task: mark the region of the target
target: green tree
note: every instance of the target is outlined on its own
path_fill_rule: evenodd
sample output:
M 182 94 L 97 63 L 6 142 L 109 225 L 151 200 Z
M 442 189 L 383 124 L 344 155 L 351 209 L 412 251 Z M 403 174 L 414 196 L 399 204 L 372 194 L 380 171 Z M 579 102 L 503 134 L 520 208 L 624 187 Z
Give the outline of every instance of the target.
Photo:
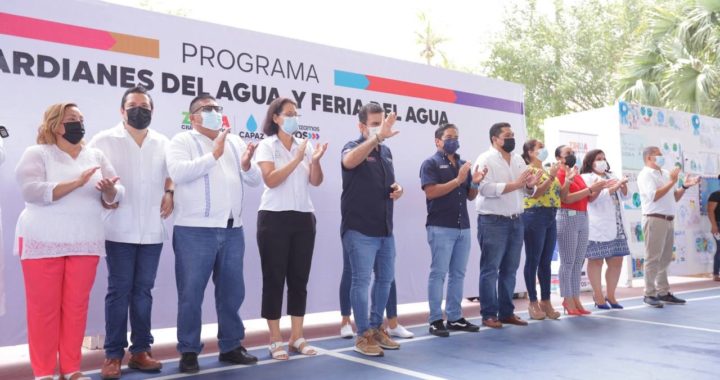
M 579 0 L 567 6 L 563 0 L 554 0 L 554 12 L 545 15 L 538 9 L 536 0 L 516 1 L 507 8 L 503 22 L 505 29 L 491 41 L 491 55 L 483 65 L 486 74 L 492 77 L 515 82 L 525 85 L 525 109 L 528 135 L 535 138 L 542 138 L 542 132 L 539 127 L 546 118 L 610 105 L 616 100 L 617 88 L 615 71 L 626 48 L 637 41 L 636 32 L 644 13 L 644 0 Z
M 626 100 L 635 100 L 646 104 L 676 109 L 720 117 L 720 65 L 717 60 L 720 53 L 720 0 L 678 0 L 664 1 L 651 8 L 648 19 L 641 25 L 641 33 L 644 37 L 639 49 L 628 54 L 622 65 L 619 75 L 619 96 Z
M 426 14 L 425 12 L 419 12 L 417 16 L 422 26 L 421 31 L 416 31 L 416 43 L 422 47 L 422 49 L 419 54 L 425 59 L 427 64 L 431 66 L 434 56 L 440 55 L 443 67 L 447 67 L 451 65 L 444 53 L 439 47 L 443 43 L 448 39 L 438 34 L 431 24 L 430 18 Z

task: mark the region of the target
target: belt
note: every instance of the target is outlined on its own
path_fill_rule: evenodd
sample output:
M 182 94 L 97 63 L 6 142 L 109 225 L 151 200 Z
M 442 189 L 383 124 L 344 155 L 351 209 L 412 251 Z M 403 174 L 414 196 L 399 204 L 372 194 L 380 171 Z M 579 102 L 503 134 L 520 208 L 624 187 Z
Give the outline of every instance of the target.
M 672 221 L 674 220 L 674 216 L 670 216 L 666 215 L 653 213 L 654 214 L 648 214 L 644 215 L 647 217 L 651 217 L 656 218 L 663 219 L 667 221 Z
M 492 216 L 495 216 L 506 219 L 514 220 L 520 218 L 521 214 L 502 215 L 495 214 Z

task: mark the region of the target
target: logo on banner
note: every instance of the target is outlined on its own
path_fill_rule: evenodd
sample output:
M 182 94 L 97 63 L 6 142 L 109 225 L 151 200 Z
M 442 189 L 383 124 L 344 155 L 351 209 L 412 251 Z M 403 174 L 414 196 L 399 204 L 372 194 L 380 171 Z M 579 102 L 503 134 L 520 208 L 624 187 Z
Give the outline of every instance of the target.
M 300 125 L 299 130 L 295 132 L 294 136 L 301 139 L 318 140 L 320 139 L 320 128 L 316 126 Z
M 264 139 L 264 134 L 262 131 L 258 131 L 258 124 L 256 118 L 251 114 L 246 121 L 244 130 L 240 130 L 238 133 L 240 137 L 245 139 L 260 140 Z
M 192 128 L 191 123 L 189 118 L 190 114 L 190 113 L 186 111 L 181 113 L 183 116 L 183 120 L 180 127 L 183 130 L 192 130 Z

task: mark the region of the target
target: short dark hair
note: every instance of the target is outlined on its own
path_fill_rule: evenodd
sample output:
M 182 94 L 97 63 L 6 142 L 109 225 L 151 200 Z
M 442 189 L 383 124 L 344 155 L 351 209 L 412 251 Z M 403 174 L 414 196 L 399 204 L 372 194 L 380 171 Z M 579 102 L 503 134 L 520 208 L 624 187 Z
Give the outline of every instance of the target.
M 446 129 L 454 129 L 458 130 L 458 129 L 454 124 L 448 123 L 447 124 L 443 124 L 438 127 L 435 132 L 435 138 L 437 139 L 441 139 Z
M 262 128 L 263 132 L 266 136 L 272 136 L 277 134 L 280 126 L 275 123 L 272 116 L 280 115 L 285 104 L 289 103 L 297 106 L 296 102 L 288 98 L 281 97 L 272 101 L 268 107 L 265 119 L 264 119 Z
M 384 114 L 384 110 L 379 103 L 374 102 L 370 102 L 362 106 L 358 114 L 358 116 L 360 123 L 365 124 L 367 123 L 367 119 L 369 114 L 373 114 L 382 113 Z
M 510 124 L 506 122 L 500 122 L 492 125 L 489 131 L 489 135 L 491 144 L 492 144 L 492 137 L 499 137 L 502 132 L 503 127 L 504 128 L 511 128 Z
M 600 154 L 604 154 L 603 150 L 597 149 L 593 149 L 587 153 L 584 157 L 582 165 L 580 172 L 582 174 L 589 173 L 593 172 L 593 164 L 596 158 Z M 609 174 L 611 172 L 610 169 L 609 162 L 606 170 Z
M 154 110 L 154 106 L 152 98 L 148 91 L 144 86 L 140 85 L 137 86 L 133 87 L 126 90 L 122 97 L 121 102 L 121 108 L 123 108 L 124 109 L 127 97 L 131 94 L 135 93 L 140 94 L 146 95 L 149 99 L 150 108 Z
M 559 145 L 555 150 L 555 156 L 556 158 L 560 158 L 561 157 L 562 149 L 566 147 L 566 145 Z
M 198 102 L 209 99 L 215 101 L 217 100 L 214 97 L 209 94 L 205 93 L 199 95 L 192 99 L 189 106 L 189 112 L 192 113 L 196 110 L 196 106 Z
M 522 155 L 521 155 L 524 160 L 526 164 L 530 164 L 531 160 L 530 159 L 529 152 L 533 150 L 540 141 L 536 139 L 532 139 L 527 141 L 526 141 L 523 146 L 523 151 Z

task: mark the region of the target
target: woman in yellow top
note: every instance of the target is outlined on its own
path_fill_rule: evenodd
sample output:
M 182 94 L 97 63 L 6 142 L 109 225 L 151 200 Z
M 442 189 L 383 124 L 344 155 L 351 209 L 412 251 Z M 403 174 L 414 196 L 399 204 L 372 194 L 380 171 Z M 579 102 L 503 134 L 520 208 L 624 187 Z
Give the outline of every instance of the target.
M 529 310 L 530 318 L 538 320 L 547 318 L 558 319 L 561 313 L 555 311 L 550 301 L 551 271 L 551 263 L 557 235 L 556 218 L 556 211 L 561 206 L 560 191 L 561 186 L 556 177 L 559 166 L 555 163 L 546 170 L 542 166 L 543 161 L 547 158 L 548 154 L 542 141 L 531 139 L 524 144 L 522 157 L 528 165 L 536 171 L 544 171 L 535 194 L 525 198 L 524 203 L 525 210 L 522 216 L 524 227 L 524 238 L 526 258 L 524 269 L 524 276 L 530 301 Z M 539 280 L 541 291 L 540 303 L 538 302 L 536 286 L 536 276 Z

